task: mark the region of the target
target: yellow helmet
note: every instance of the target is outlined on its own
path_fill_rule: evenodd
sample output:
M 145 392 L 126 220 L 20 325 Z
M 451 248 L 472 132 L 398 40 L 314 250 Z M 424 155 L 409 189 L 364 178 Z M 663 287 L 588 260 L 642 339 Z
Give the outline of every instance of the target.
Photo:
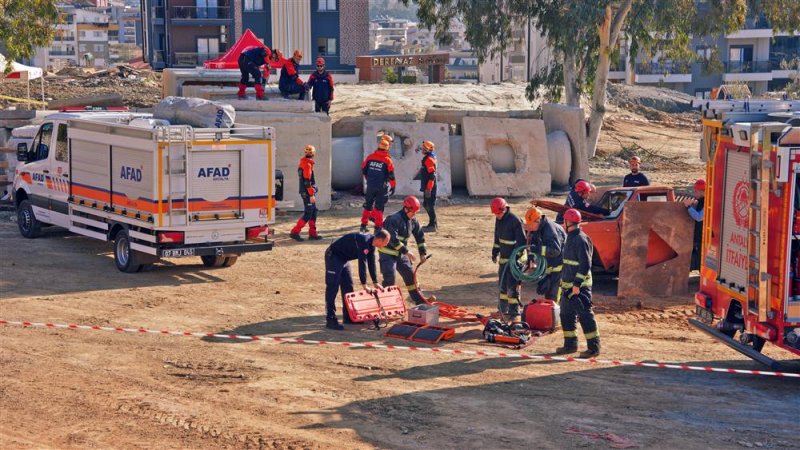
M 381 139 L 380 143 L 378 144 L 378 148 L 379 150 L 388 151 L 391 147 L 391 141 L 386 139 Z
M 307 145 L 304 150 L 305 156 L 315 156 L 316 150 L 314 146 L 312 145 Z
M 432 141 L 426 140 L 422 142 L 422 146 L 421 146 L 424 153 L 429 153 L 434 151 L 435 149 L 435 145 Z
M 542 211 L 535 207 L 530 207 L 525 214 L 525 224 L 530 225 L 539 220 L 542 216 Z

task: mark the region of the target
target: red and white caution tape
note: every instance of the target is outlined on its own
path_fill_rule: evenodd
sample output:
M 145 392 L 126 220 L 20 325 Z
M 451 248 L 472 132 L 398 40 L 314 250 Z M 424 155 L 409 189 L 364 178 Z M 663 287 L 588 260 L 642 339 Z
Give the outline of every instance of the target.
M 589 358 L 579 358 L 529 354 L 464 350 L 433 347 L 399 346 L 386 344 L 315 340 L 274 336 L 257 336 L 180 331 L 146 329 L 142 327 L 138 328 L 111 327 L 92 325 L 61 324 L 21 321 L 0 320 L 0 325 L 12 325 L 26 327 L 104 331 L 128 333 L 227 339 L 242 341 L 253 341 L 334 346 L 352 348 L 369 348 L 385 350 L 420 352 L 483 357 L 496 357 L 598 364 L 618 366 L 630 366 L 705 372 L 713 372 L 795 378 L 800 378 L 800 373 L 723 368 L 651 362 L 635 362 Z

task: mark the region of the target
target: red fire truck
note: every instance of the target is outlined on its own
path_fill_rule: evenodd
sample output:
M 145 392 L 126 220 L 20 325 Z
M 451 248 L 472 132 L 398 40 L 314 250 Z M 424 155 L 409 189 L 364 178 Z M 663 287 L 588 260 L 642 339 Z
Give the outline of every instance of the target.
M 703 132 L 700 149 L 707 166 L 699 291 L 695 295 L 697 319 L 690 319 L 692 325 L 718 339 L 732 348 L 776 370 L 780 364 L 760 352 L 767 342 L 800 356 L 800 101 L 742 101 L 696 100 L 694 105 L 702 110 Z

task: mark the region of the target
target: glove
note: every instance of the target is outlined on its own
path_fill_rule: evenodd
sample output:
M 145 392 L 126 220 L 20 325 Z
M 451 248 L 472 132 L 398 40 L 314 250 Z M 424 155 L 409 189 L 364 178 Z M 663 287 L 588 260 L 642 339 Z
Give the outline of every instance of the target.
M 492 261 L 493 263 L 497 263 L 498 257 L 498 255 L 494 254 L 492 256 Z
M 430 198 L 432 193 L 431 190 L 425 190 L 424 193 L 424 198 L 428 199 L 429 198 Z

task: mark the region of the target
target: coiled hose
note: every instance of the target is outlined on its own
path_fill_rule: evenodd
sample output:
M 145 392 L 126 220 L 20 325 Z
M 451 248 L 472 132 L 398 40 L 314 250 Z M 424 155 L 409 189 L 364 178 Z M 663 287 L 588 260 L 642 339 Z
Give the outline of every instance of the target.
M 546 260 L 543 256 L 534 253 L 530 254 L 531 259 L 534 264 L 534 269 L 529 272 L 524 271 L 526 264 L 520 264 L 519 260 L 521 255 L 527 248 L 527 246 L 520 246 L 513 249 L 508 258 L 509 262 L 505 267 L 502 275 L 505 276 L 505 271 L 510 270 L 513 278 L 521 282 L 536 282 L 542 279 L 546 274 L 547 265 Z

